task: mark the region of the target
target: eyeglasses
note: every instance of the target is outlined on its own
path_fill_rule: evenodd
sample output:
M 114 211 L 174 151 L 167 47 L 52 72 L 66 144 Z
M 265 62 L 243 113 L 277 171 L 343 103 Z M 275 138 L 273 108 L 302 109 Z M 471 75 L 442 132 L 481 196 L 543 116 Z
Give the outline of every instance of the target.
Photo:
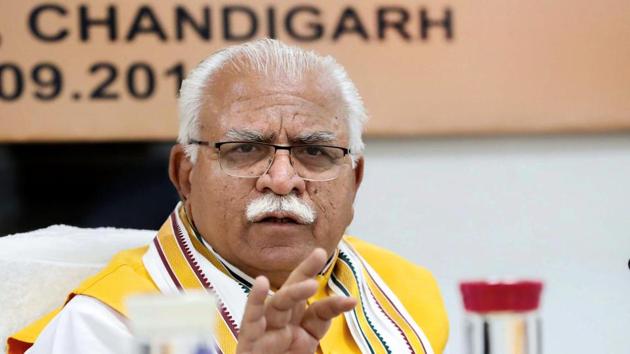
M 218 150 L 220 167 L 227 174 L 234 177 L 249 178 L 257 178 L 267 173 L 273 163 L 277 150 L 288 150 L 291 164 L 301 178 L 311 181 L 329 181 L 338 177 L 344 162 L 344 158 L 350 153 L 349 149 L 341 147 L 328 145 L 298 145 L 286 146 L 257 142 L 236 141 L 220 142 L 213 143 L 206 141 L 190 140 L 189 144 L 201 145 L 213 147 Z

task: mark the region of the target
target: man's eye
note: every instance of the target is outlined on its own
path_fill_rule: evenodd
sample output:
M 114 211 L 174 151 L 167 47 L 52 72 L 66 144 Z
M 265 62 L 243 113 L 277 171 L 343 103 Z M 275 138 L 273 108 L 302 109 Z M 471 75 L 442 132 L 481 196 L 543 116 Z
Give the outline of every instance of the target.
M 256 147 L 252 144 L 240 144 L 235 150 L 238 152 L 244 153 L 248 153 L 254 151 Z
M 322 148 L 318 147 L 307 147 L 306 150 L 307 155 L 312 156 L 319 156 L 323 153 Z

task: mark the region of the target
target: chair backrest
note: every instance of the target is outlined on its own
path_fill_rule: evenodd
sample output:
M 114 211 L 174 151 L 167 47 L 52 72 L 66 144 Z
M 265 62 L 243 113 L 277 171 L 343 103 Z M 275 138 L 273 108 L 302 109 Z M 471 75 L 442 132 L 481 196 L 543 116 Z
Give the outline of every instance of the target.
M 101 269 L 113 255 L 121 250 L 140 246 L 149 243 L 156 231 L 108 228 L 85 229 L 63 225 L 54 225 L 49 227 L 30 232 L 0 237 L 0 344 L 0 348 L 4 347 L 7 336 L 64 303 L 67 294 L 84 279 Z

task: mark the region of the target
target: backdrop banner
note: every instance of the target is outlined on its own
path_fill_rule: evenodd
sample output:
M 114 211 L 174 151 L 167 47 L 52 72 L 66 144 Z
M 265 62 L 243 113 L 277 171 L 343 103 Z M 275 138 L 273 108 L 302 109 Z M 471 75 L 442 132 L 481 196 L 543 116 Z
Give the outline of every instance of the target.
M 371 117 L 367 132 L 372 136 L 413 136 L 422 135 L 554 132 L 596 132 L 630 130 L 630 0 L 591 1 L 587 0 L 472 1 L 458 0 L 396 1 L 265 1 L 245 0 L 238 2 L 166 0 L 154 1 L 104 0 L 55 2 L 28 0 L 2 2 L 0 9 L 0 141 L 86 141 L 173 140 L 177 132 L 176 92 L 183 77 L 202 59 L 219 48 L 256 38 L 272 37 L 335 57 L 348 71 L 363 96 Z

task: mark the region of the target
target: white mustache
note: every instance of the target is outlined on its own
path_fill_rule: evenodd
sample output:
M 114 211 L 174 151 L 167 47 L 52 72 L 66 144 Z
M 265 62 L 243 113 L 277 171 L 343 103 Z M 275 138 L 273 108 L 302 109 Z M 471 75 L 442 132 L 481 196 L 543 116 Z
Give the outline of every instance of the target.
M 246 211 L 246 217 L 249 222 L 253 222 L 263 215 L 268 213 L 281 212 L 289 213 L 297 219 L 297 221 L 303 224 L 313 224 L 316 218 L 316 212 L 309 204 L 299 198 L 293 193 L 287 195 L 281 196 L 272 193 L 268 193 L 251 201 L 248 205 Z

